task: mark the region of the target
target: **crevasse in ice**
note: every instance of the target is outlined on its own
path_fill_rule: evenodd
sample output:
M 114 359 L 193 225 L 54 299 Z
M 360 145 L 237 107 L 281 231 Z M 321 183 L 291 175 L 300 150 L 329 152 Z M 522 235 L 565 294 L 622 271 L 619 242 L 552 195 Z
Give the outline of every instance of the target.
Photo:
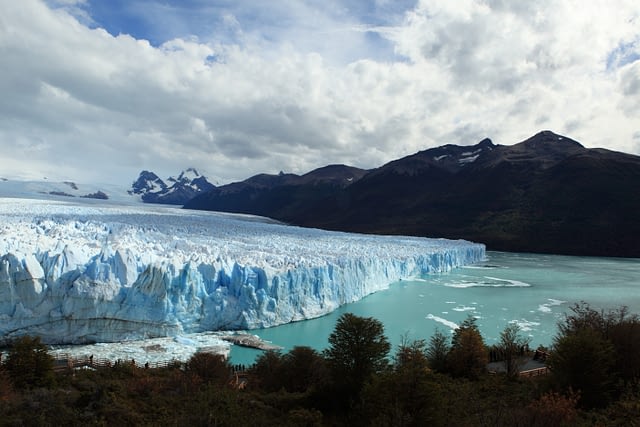
M 397 280 L 413 278 L 479 261 L 485 257 L 485 245 L 461 241 L 393 236 L 375 236 L 333 232 L 287 226 L 259 217 L 189 211 L 157 206 L 126 206 L 13 199 L 0 199 L 0 342 L 25 334 L 41 336 L 48 343 L 108 342 L 214 330 L 252 329 L 317 317 L 386 287 Z

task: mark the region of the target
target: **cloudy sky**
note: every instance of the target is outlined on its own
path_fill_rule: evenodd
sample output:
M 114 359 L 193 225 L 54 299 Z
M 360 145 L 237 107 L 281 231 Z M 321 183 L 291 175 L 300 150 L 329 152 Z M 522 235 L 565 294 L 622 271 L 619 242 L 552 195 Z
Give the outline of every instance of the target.
M 192 165 L 220 183 L 243 179 L 260 172 L 305 172 L 333 162 L 369 168 L 423 149 L 449 143 L 471 145 L 488 136 L 497 144 L 514 144 L 546 128 L 573 138 L 587 145 L 640 154 L 640 10 L 636 0 L 217 0 L 0 0 L 0 176 L 11 178 L 48 179 L 130 184 L 142 169 L 153 170 L 164 178 Z

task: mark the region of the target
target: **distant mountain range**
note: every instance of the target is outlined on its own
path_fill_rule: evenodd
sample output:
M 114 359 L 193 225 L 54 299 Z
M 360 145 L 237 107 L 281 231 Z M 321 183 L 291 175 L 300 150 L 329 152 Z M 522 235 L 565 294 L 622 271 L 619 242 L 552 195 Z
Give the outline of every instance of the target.
M 112 200 L 114 196 L 117 201 L 124 199 L 120 194 L 123 188 L 117 188 L 112 185 L 88 184 L 81 184 L 71 181 L 60 181 L 62 182 L 51 181 L 45 178 L 39 181 L 33 180 L 29 181 L 27 180 L 0 178 L 0 197 L 35 198 L 60 198 L 58 197 L 70 198 Z
M 640 257 L 640 157 L 602 149 L 588 149 L 571 139 L 546 130 L 524 141 L 510 146 L 497 145 L 486 139 L 473 146 L 448 145 L 419 152 L 371 170 L 364 170 L 342 165 L 327 166 L 301 176 L 290 174 L 254 176 L 244 181 L 205 190 L 185 204 L 185 208 L 256 214 L 303 226 L 355 232 L 461 238 L 485 243 L 490 250 L 583 255 Z
M 154 173 L 149 171 L 142 171 L 137 179 L 132 185 L 129 194 L 140 196 L 143 202 L 179 205 L 183 205 L 190 200 L 201 193 L 213 190 L 217 187 L 212 184 L 194 168 L 190 168 L 180 173 L 177 178 L 169 177 L 166 183 Z

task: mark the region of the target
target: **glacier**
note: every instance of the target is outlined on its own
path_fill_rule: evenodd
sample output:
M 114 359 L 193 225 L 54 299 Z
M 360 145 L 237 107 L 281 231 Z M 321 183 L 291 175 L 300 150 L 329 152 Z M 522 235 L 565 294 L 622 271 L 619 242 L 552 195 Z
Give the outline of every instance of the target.
M 131 205 L 89 200 L 76 201 L 0 198 L 0 345 L 22 335 L 36 335 L 48 344 L 74 344 L 144 339 L 220 330 L 244 330 L 267 327 L 320 316 L 401 280 L 416 278 L 480 261 L 485 258 L 485 245 L 465 241 L 413 237 L 363 235 L 294 227 L 256 216 L 184 210 L 169 206 Z

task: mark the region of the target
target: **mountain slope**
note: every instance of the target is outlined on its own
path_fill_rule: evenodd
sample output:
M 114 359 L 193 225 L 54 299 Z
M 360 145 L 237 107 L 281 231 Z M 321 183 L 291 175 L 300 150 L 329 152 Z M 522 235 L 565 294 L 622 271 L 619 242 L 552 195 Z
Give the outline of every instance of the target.
M 318 196 L 305 192 L 306 202 L 295 205 L 296 209 L 285 212 L 266 208 L 268 204 L 258 197 L 243 200 L 244 213 L 257 213 L 304 226 L 369 233 L 398 234 L 468 239 L 485 243 L 491 250 L 587 255 L 640 257 L 640 168 L 640 157 L 601 149 L 588 149 L 570 138 L 544 131 L 520 143 L 510 146 L 495 145 L 487 139 L 474 146 L 448 145 L 423 151 L 389 163 L 368 173 L 349 185 Z M 196 207 L 232 211 L 231 206 L 214 197 L 215 203 Z
M 305 210 L 307 205 L 315 203 L 340 191 L 344 188 L 359 180 L 368 171 L 342 165 L 330 165 L 310 172 L 302 176 L 282 173 L 275 175 L 262 174 L 254 176 L 244 181 L 218 187 L 191 200 L 186 204 L 184 208 L 196 209 L 215 210 L 228 212 L 247 213 L 271 217 L 286 221 L 295 219 L 300 212 Z

